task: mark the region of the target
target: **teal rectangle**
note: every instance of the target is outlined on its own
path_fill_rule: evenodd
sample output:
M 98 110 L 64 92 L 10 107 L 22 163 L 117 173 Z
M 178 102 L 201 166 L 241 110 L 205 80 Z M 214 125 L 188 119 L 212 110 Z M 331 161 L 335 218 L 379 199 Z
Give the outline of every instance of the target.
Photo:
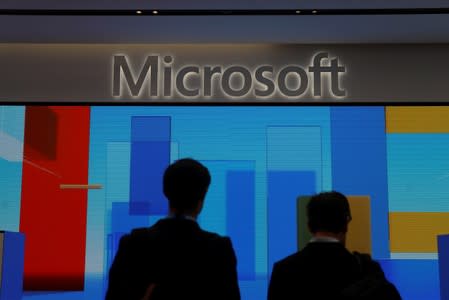
M 449 195 L 449 134 L 387 134 L 388 169 L 389 205 L 390 212 L 449 212 L 449 207 L 448 203 Z

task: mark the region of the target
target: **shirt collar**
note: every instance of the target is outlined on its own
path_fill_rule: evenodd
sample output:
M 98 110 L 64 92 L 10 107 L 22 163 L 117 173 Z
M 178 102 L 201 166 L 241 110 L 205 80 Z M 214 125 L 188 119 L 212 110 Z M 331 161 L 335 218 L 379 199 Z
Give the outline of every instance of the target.
M 190 220 L 196 222 L 198 221 L 194 218 L 194 217 L 190 215 L 180 214 L 174 214 L 172 213 L 170 214 L 165 218 L 170 219 L 183 219 Z
M 312 243 L 318 242 L 333 243 L 337 243 L 341 242 L 337 239 L 332 237 L 321 236 L 323 237 L 312 237 L 309 242 Z

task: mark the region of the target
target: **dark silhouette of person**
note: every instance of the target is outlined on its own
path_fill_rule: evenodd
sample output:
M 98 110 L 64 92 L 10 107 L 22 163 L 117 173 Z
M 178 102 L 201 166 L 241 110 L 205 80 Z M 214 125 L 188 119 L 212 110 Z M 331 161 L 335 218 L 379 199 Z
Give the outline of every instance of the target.
M 401 298 L 395 287 L 386 279 L 380 265 L 367 254 L 350 253 L 345 246 L 348 224 L 351 220 L 351 215 L 349 203 L 346 197 L 338 192 L 324 192 L 313 196 L 307 206 L 308 227 L 313 236 L 310 242 L 301 250 L 279 261 L 274 264 L 268 290 L 268 300 L 287 300 L 291 299 L 306 300 L 317 299 L 321 300 L 328 299 L 353 299 L 400 300 Z
M 120 241 L 119 248 L 109 272 L 109 282 L 105 300 L 175 300 L 179 299 L 206 300 L 231 300 L 240 299 L 236 266 L 236 256 L 230 239 L 201 229 L 196 220 L 202 209 L 204 201 L 211 179 L 208 169 L 196 160 L 187 158 L 176 161 L 167 168 L 163 177 L 163 191 L 168 200 L 170 213 L 168 217 L 160 220 L 154 225 L 148 228 L 139 228 L 124 236 Z

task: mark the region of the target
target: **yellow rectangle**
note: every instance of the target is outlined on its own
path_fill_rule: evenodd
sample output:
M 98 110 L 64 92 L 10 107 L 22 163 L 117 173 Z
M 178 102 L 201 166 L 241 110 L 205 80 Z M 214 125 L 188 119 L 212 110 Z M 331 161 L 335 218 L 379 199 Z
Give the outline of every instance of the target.
M 372 250 L 371 243 L 371 224 L 370 201 L 370 196 L 347 196 L 350 206 L 351 213 L 352 219 L 348 227 L 348 232 L 346 240 L 346 244 L 347 248 L 351 251 L 356 251 L 371 254 Z
M 385 115 L 386 123 L 386 133 L 449 133 L 449 107 L 435 106 L 414 106 L 412 107 L 386 107 Z
M 437 235 L 445 234 L 449 234 L 449 213 L 431 212 L 393 212 L 389 214 L 390 232 L 390 242 L 391 252 L 408 253 L 406 252 L 417 253 L 430 253 L 437 252 Z

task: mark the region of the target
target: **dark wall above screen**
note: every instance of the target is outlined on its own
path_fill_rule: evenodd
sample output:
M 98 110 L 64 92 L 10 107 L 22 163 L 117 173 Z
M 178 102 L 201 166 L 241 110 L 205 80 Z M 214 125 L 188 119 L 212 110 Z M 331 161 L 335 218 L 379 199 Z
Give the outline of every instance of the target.
M 108 1 L 104 0 L 69 0 L 65 1 L 51 0 L 1 0 L 0 5 L 0 28 L 8 28 L 0 31 L 0 43 L 305 43 L 309 44 L 330 43 L 449 43 L 449 19 L 448 14 L 449 4 L 447 0 L 295 0 L 233 0 L 225 1 L 193 0 L 189 1 L 175 0 L 158 1 L 137 0 L 133 1 L 123 0 Z M 160 14 L 138 15 L 137 11 L 170 10 L 291 10 L 300 13 L 293 15 L 254 15 L 172 16 L 164 16 Z M 26 10 L 126 10 L 135 11 L 136 15 L 118 16 L 81 16 L 15 15 L 7 14 L 7 10 Z M 378 9 L 417 10 L 417 14 L 357 15 L 319 15 L 322 9 L 339 10 L 367 10 Z M 442 9 L 446 13 L 426 14 L 427 9 Z M 304 10 L 312 11 L 317 10 L 317 14 L 303 14 Z

